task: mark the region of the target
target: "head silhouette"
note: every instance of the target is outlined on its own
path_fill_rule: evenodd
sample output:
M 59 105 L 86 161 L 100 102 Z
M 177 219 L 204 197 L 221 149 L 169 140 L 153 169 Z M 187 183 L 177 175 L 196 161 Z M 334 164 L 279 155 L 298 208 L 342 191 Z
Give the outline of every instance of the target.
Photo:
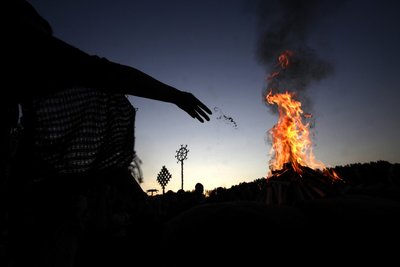
M 203 194 L 204 190 L 204 186 L 200 183 L 196 183 L 195 188 L 195 192 L 199 194 Z
M 27 29 L 47 34 L 52 35 L 53 31 L 51 25 L 41 16 L 39 14 L 36 10 L 31 4 L 24 0 L 13 0 L 13 8 L 15 8 L 15 12 L 12 12 L 18 16 L 16 16 L 17 24 L 23 28 L 29 28 Z

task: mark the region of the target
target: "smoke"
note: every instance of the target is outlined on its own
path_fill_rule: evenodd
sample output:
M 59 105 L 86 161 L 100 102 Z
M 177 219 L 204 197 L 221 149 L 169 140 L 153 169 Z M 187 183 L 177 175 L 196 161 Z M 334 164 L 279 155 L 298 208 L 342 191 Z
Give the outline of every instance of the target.
M 290 49 L 292 50 L 300 45 L 304 45 L 309 34 L 309 30 L 312 23 L 315 18 L 314 14 L 320 1 L 312 0 L 272 0 L 268 1 L 259 1 L 257 13 L 258 17 L 258 25 L 260 32 L 258 47 L 258 56 L 261 63 L 268 64 L 275 61 L 278 55 L 286 49 Z
M 303 108 L 307 106 L 309 113 L 312 108 L 312 102 L 306 91 L 309 86 L 312 82 L 319 81 L 330 75 L 334 69 L 332 64 L 318 56 L 315 50 L 305 46 L 290 50 L 290 51 L 294 51 L 290 59 L 290 66 L 283 70 L 280 67 L 274 66 L 272 72 L 279 72 L 279 75 L 273 78 L 268 80 L 268 84 L 266 89 L 264 95 L 272 90 L 275 93 L 282 93 L 286 91 L 296 92 L 296 97 L 302 104 Z M 270 106 L 275 111 L 276 109 L 276 105 Z
M 315 49 L 308 45 L 310 33 L 319 20 L 336 9 L 339 4 L 335 1 L 323 0 L 271 0 L 269 1 L 258 1 L 256 5 L 258 28 L 260 34 L 257 45 L 257 60 L 267 68 L 269 73 L 277 72 L 282 69 L 277 63 L 277 59 L 282 52 L 288 50 L 293 52 L 290 63 L 290 67 L 280 72 L 278 76 L 268 80 L 268 85 L 264 92 L 264 95 L 272 89 L 276 93 L 287 91 L 291 91 L 297 94 L 297 99 L 310 109 L 312 102 L 305 92 L 312 82 L 321 80 L 329 76 L 334 70 L 333 65 L 329 62 L 319 56 Z M 269 105 L 273 111 L 277 111 L 275 105 Z M 336 4 L 335 8 L 332 4 Z

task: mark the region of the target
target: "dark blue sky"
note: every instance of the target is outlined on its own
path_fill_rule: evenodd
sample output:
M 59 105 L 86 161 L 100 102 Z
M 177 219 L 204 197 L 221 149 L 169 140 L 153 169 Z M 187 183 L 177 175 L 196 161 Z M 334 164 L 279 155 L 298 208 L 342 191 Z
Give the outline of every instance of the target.
M 169 170 L 173 177 L 166 189 L 176 190 L 180 188 L 180 166 L 174 157 L 181 144 L 188 145 L 189 153 L 185 165 L 185 190 L 192 190 L 196 182 L 202 182 L 206 190 L 221 186 L 228 187 L 265 176 L 268 170 L 270 145 L 267 140 L 267 131 L 276 123 L 277 118 L 263 102 L 262 94 L 265 87 L 265 78 L 269 72 L 268 66 L 260 64 L 257 55 L 259 32 L 256 1 L 228 0 L 194 0 L 190 1 L 122 0 L 105 1 L 85 0 L 29 0 L 52 25 L 55 35 L 89 53 L 105 57 L 111 60 L 136 67 L 160 80 L 185 91 L 191 91 L 215 111 L 210 122 L 202 124 L 192 119 L 173 105 L 130 96 L 132 104 L 138 109 L 136 120 L 136 151 L 143 162 L 144 182 L 143 189 L 160 188 L 155 179 L 164 164 Z M 337 6 L 333 2 L 322 7 L 325 13 L 309 14 L 314 17 L 307 26 L 307 35 L 305 41 L 322 58 L 332 64 L 334 71 L 324 79 L 310 84 L 307 93 L 312 103 L 315 122 L 314 132 L 315 156 L 328 166 L 383 160 L 400 163 L 400 96 L 399 89 L 400 69 L 399 64 L 400 30 L 399 1 L 391 0 L 382 1 L 374 0 L 369 1 L 349 0 Z M 275 1 L 262 2 L 272 20 L 275 13 Z M 223 119 L 223 115 L 231 118 L 237 123 Z

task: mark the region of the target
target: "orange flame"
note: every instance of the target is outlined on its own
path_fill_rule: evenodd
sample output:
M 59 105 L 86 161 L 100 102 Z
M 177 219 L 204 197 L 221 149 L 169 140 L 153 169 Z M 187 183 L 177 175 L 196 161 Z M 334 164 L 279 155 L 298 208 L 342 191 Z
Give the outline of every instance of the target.
M 303 172 L 302 165 L 313 169 L 321 169 L 326 174 L 334 180 L 341 178 L 332 170 L 328 170 L 322 162 L 316 160 L 312 148 L 312 141 L 310 135 L 310 123 L 303 123 L 303 119 L 311 118 L 312 114 L 303 112 L 301 102 L 294 99 L 296 94 L 287 91 L 284 93 L 273 93 L 271 88 L 265 99 L 270 104 L 275 104 L 278 106 L 279 116 L 278 123 L 269 131 L 272 141 L 272 146 L 271 150 L 273 157 L 270 162 L 270 172 L 267 177 L 271 177 L 271 171 L 284 169 L 286 164 L 290 164 L 300 176 Z M 267 78 L 270 80 L 276 78 L 286 69 L 290 66 L 293 51 L 285 50 L 278 58 L 278 63 L 279 71 L 275 71 Z
M 313 154 L 309 128 L 309 123 L 304 124 L 302 118 L 304 117 L 300 102 L 294 99 L 293 100 L 294 94 L 289 92 L 274 94 L 273 95 L 271 90 L 266 97 L 266 101 L 270 104 L 278 104 L 279 118 L 278 122 L 269 132 L 272 138 L 272 149 L 274 153 L 274 157 L 271 161 L 270 170 L 278 170 L 283 169 L 286 163 L 290 163 L 297 173 L 302 174 L 301 166 L 307 166 L 311 168 L 325 169 L 324 163 L 316 161 Z
M 289 50 L 285 50 L 280 56 L 279 54 L 277 66 L 278 67 L 283 70 L 284 70 L 289 66 L 290 62 L 290 57 L 294 56 L 293 55 L 293 52 Z M 279 76 L 280 75 L 280 71 L 274 71 L 269 75 L 268 80 L 271 80 Z
M 286 69 L 289 65 L 290 61 L 290 59 L 293 55 L 294 53 L 292 51 L 288 50 L 285 50 L 278 58 L 278 64 L 282 69 Z

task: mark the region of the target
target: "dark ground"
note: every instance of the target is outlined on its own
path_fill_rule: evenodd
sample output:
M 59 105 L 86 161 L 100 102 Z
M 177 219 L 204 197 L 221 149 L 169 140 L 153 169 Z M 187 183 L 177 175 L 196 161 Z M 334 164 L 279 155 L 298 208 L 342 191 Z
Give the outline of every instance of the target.
M 380 266 L 389 266 L 398 265 L 400 255 L 398 250 L 400 241 L 400 187 L 393 184 L 376 183 L 368 185 L 354 185 L 341 194 L 317 199 L 298 201 L 289 205 L 268 205 L 262 201 L 238 199 L 226 199 L 198 204 L 188 207 L 161 221 L 143 218 L 136 218 L 135 225 L 129 235 L 106 239 L 96 235 L 88 237 L 88 242 L 81 243 L 77 267 L 100 266 L 124 266 L 131 267 L 138 265 L 171 267 L 188 266 L 278 266 L 289 264 L 312 266 L 336 265 L 337 266 L 374 264 Z M 245 184 L 242 189 L 247 189 L 255 184 Z
M 233 201 L 205 204 L 194 207 L 176 216 L 166 223 L 162 245 L 166 252 L 165 262 L 166 266 L 186 266 L 198 261 L 237 265 L 241 262 L 246 266 L 263 266 L 273 262 L 281 264 L 290 263 L 313 265 L 338 264 L 365 264 L 378 261 L 381 266 L 398 260 L 398 247 L 400 240 L 400 189 L 378 185 L 369 187 L 353 189 L 343 195 L 305 201 L 290 205 L 268 205 L 253 201 Z

